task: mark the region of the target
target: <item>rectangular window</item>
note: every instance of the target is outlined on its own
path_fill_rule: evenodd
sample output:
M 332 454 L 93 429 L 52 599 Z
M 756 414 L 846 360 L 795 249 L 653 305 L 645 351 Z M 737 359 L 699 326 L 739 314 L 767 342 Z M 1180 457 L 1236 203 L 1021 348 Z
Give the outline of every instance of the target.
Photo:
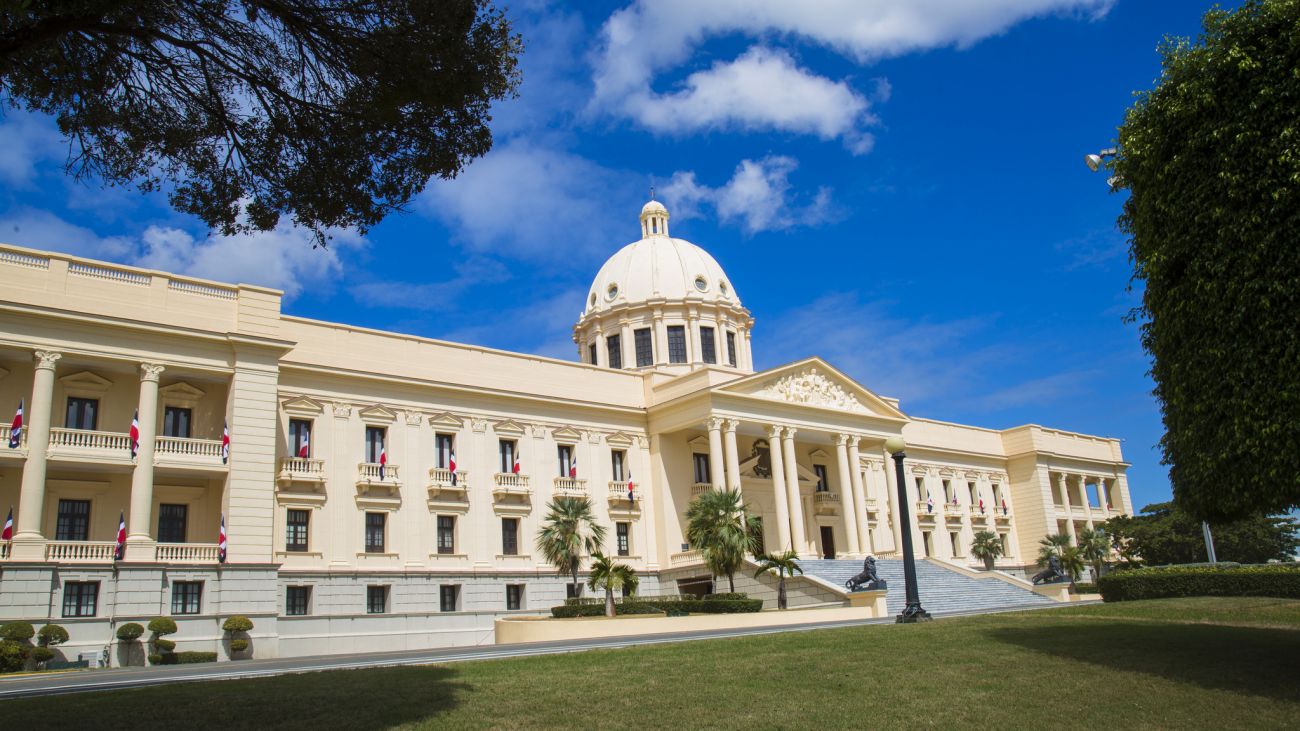
M 522 608 L 523 589 L 523 585 L 511 584 L 513 585 L 506 585 L 506 610 L 518 610 Z
M 64 588 L 62 617 L 93 617 L 96 613 L 99 582 L 65 582 Z
M 829 490 L 829 485 L 827 475 L 826 465 L 814 464 L 813 469 L 817 479 L 816 492 L 825 492 Z
M 960 542 L 960 534 L 957 532 L 950 532 L 950 539 L 952 550 L 952 555 L 955 557 L 962 557 Z
M 727 363 L 733 367 L 737 367 L 738 363 L 736 344 L 736 333 L 733 331 L 726 331 Z
M 627 480 L 625 468 L 626 460 L 626 452 L 623 450 L 611 450 L 611 456 L 612 480 L 620 482 Z
M 58 510 L 56 523 L 55 540 L 62 541 L 88 541 L 89 513 L 91 504 L 89 500 L 70 500 L 60 499 L 58 505 Z
M 653 356 L 652 333 L 651 329 L 647 328 L 642 328 L 634 331 L 634 339 L 636 363 L 637 367 L 653 366 Z
M 518 541 L 519 519 L 515 518 L 502 518 L 502 551 L 503 555 L 510 556 L 518 555 Z
M 289 446 L 291 454 L 296 457 L 306 458 L 311 456 L 311 437 L 312 421 L 300 419 L 291 419 L 289 423 L 289 434 L 290 442 Z
M 591 343 L 588 348 L 589 352 L 589 363 L 593 365 L 597 365 L 597 343 Z
M 973 506 L 977 506 L 979 501 L 976 483 L 972 482 L 968 482 L 968 490 L 969 504 Z
M 388 586 L 367 586 L 367 613 L 372 614 L 381 614 L 386 613 L 388 602 Z
M 676 325 L 667 327 L 667 337 L 670 363 L 687 363 L 687 356 L 685 330 L 684 326 Z
M 630 523 L 626 522 L 616 522 L 616 547 L 618 556 L 630 556 Z
M 516 443 L 511 440 L 499 440 L 500 473 L 512 473 L 515 459 Z
M 559 477 L 568 477 L 573 463 L 573 446 L 569 445 L 558 445 L 557 450 Z
M 311 587 L 307 586 L 288 586 L 286 590 L 285 614 L 288 616 L 304 616 L 308 614 L 309 603 Z
M 693 455 L 694 477 L 695 484 L 711 484 L 711 479 L 709 459 L 708 454 L 694 453 Z
M 566 598 L 569 599 L 575 598 L 579 596 L 580 586 L 576 587 L 571 583 L 565 583 L 566 591 Z
M 65 423 L 65 428 L 85 430 L 95 430 L 97 426 L 98 400 L 94 399 L 74 397 L 68 397 L 67 402 L 67 409 Z
M 449 434 L 435 434 L 436 467 L 444 469 L 449 469 L 451 455 L 454 450 L 454 436 Z
M 458 610 L 458 606 L 459 585 L 440 585 L 440 611 L 445 612 L 453 612 Z
M 621 335 L 609 335 L 606 339 L 608 355 L 608 364 L 610 368 L 619 369 L 623 368 L 621 346 Z
M 367 512 L 365 516 L 365 552 L 370 553 L 385 553 L 385 533 L 386 513 L 373 513 Z
M 372 464 L 378 463 L 384 450 L 386 433 L 386 429 L 382 427 L 367 426 L 365 433 L 365 461 Z
M 305 552 L 309 550 L 309 529 L 310 511 L 306 509 L 288 509 L 286 523 L 286 552 Z
M 191 438 L 192 409 L 166 406 L 164 416 L 163 435 L 168 437 L 185 438 Z
M 700 334 L 701 350 L 702 359 L 704 363 L 714 364 L 717 362 L 716 353 L 715 332 L 714 328 L 701 326 L 699 329 Z
M 950 480 L 946 479 L 942 479 L 942 486 L 945 502 L 952 502 L 955 494 L 953 493 Z
M 999 533 L 999 540 L 1001 544 L 1003 556 L 1009 556 L 1010 554 L 1009 537 L 1007 533 Z
M 161 543 L 182 543 L 186 542 L 187 524 L 187 505 L 181 504 L 164 504 L 159 505 L 157 541 Z
M 201 609 L 201 601 L 203 582 L 191 581 L 179 581 L 172 584 L 172 615 L 199 614 Z
M 455 553 L 455 516 L 437 516 L 437 552 L 440 554 L 451 554 Z

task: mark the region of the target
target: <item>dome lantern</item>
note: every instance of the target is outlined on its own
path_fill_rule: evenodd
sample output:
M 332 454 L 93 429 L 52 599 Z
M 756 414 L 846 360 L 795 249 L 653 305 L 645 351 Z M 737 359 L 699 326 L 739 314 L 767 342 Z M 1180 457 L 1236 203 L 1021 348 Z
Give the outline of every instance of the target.
M 643 239 L 653 236 L 668 236 L 668 224 L 669 214 L 666 208 L 656 200 L 651 199 L 643 208 L 640 215 L 640 219 Z

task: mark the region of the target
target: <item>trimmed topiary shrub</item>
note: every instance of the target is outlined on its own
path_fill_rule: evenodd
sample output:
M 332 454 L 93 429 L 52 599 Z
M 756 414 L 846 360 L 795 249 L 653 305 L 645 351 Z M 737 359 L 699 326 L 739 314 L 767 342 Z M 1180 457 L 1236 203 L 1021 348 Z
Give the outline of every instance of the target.
M 117 639 L 125 642 L 129 642 L 137 640 L 143 635 L 145 629 L 141 624 L 131 622 L 121 625 L 116 632 Z
M 58 645 L 68 641 L 70 637 L 66 629 L 59 625 L 55 624 L 47 624 L 41 628 L 37 634 L 39 645 L 43 647 L 49 647 Z
M 153 640 L 155 648 L 165 653 L 173 651 L 175 647 L 175 642 L 173 641 L 161 638 L 157 638 Z
M 733 592 L 731 593 L 719 593 L 707 594 L 702 598 L 705 600 L 745 600 L 749 598 L 747 594 L 742 592 Z
M 1120 571 L 1102 577 L 1096 584 L 1106 602 L 1147 599 L 1200 596 L 1259 596 L 1285 598 L 1300 598 L 1300 569 L 1293 565 L 1257 565 L 1253 566 L 1205 567 L 1177 567 Z
M 168 617 L 157 617 L 149 622 L 147 629 L 151 632 L 162 635 L 172 634 L 177 632 L 177 626 L 174 620 Z
M 18 642 L 24 642 L 30 640 L 35 634 L 35 630 L 32 624 L 27 622 L 18 621 L 16 622 L 10 622 L 0 626 L 0 639 Z
M 46 646 L 37 646 L 32 652 L 32 657 L 35 662 L 39 664 L 47 662 L 54 658 L 54 652 Z
M 149 664 L 152 665 L 171 664 L 164 661 L 164 656 L 160 654 L 156 653 L 152 653 L 147 656 Z
M 16 672 L 24 669 L 27 658 L 27 651 L 31 649 L 13 641 L 5 640 L 0 642 L 0 673 Z
M 175 633 L 178 629 L 174 620 L 168 617 L 156 617 L 148 623 L 148 629 L 153 633 L 150 640 L 154 652 L 149 655 L 151 664 L 174 664 L 174 656 L 172 652 L 175 647 L 175 642 L 163 639 L 164 635 Z M 162 658 L 160 662 L 153 659 L 156 654 Z
M 253 629 L 254 625 L 252 621 L 246 617 L 236 615 L 228 618 L 224 621 L 222 627 L 223 631 L 234 633 L 243 632 L 247 632 Z
M 184 651 L 177 653 L 169 653 L 158 655 L 150 655 L 150 664 L 163 665 L 188 664 L 210 662 L 215 662 L 217 659 L 217 652 L 191 651 Z
M 1097 585 L 1094 583 L 1079 582 L 1074 584 L 1070 589 L 1071 593 L 1078 594 L 1094 594 L 1098 593 Z
M 246 651 L 250 644 L 249 640 L 240 638 L 231 640 L 231 649 L 232 653 L 238 653 Z

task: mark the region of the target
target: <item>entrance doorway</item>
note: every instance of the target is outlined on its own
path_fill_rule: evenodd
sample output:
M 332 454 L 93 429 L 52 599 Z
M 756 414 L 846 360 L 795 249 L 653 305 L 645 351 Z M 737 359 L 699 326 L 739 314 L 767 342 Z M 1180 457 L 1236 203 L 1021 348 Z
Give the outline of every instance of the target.
M 835 559 L 835 551 L 833 535 L 833 530 L 831 526 L 820 526 L 821 543 L 823 550 L 823 557 L 826 559 Z

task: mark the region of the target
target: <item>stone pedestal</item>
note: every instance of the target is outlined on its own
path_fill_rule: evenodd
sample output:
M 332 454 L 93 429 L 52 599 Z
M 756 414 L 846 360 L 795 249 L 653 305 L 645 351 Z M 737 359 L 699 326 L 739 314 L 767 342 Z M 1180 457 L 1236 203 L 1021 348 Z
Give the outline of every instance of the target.
M 1066 582 L 1037 585 L 1033 586 L 1033 591 L 1038 594 L 1048 597 L 1059 602 L 1070 602 L 1069 588 L 1070 584 Z
M 847 593 L 847 597 L 850 607 L 872 607 L 872 617 L 884 617 L 888 615 L 886 602 L 887 590 L 867 590 Z

